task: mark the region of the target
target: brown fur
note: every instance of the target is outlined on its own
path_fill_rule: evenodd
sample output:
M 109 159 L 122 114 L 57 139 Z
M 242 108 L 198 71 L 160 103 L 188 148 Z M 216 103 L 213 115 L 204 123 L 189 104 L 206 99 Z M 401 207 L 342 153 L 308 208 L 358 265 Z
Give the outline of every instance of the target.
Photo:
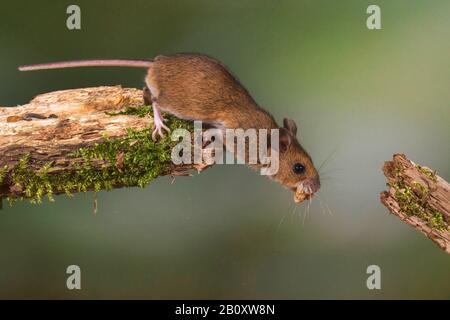
M 205 55 L 189 54 L 179 54 L 172 56 L 158 56 L 149 68 L 146 80 L 155 101 L 162 110 L 170 113 L 182 119 L 199 120 L 220 128 L 239 128 L 272 129 L 279 128 L 274 119 L 268 112 L 259 107 L 248 92 L 223 64 Z M 285 128 L 280 129 L 280 167 L 278 173 L 270 177 L 294 191 L 299 182 L 310 181 L 315 193 L 320 186 L 319 177 L 310 157 L 300 144 L 296 137 L 297 130 L 294 120 L 284 119 Z M 301 175 L 295 174 L 292 168 L 295 163 L 302 163 L 306 168 L 305 173 Z
M 303 148 L 298 141 L 296 137 L 289 131 L 290 138 L 292 139 L 290 145 L 285 152 L 280 153 L 279 170 L 272 178 L 285 186 L 295 192 L 295 189 L 298 183 L 310 179 L 311 183 L 318 184 L 315 188 L 316 192 L 320 186 L 319 175 L 314 166 L 311 158 L 307 152 Z M 304 165 L 306 169 L 303 175 L 295 174 L 292 168 L 295 163 L 300 163 Z
M 219 62 L 204 55 L 179 54 L 172 56 L 157 56 L 148 71 L 146 81 L 158 105 L 161 109 L 184 119 L 199 120 L 208 123 L 212 123 L 225 128 L 255 128 L 255 122 L 266 128 L 276 128 L 277 126 L 272 116 L 259 107 L 247 91 L 231 73 Z M 154 95 L 152 89 L 157 92 Z
M 218 61 L 204 55 L 196 54 L 179 54 L 171 56 L 158 56 L 153 61 L 135 60 L 90 60 L 57 62 L 19 67 L 23 71 L 74 67 L 97 66 L 149 67 L 146 82 L 152 103 L 159 108 L 180 118 L 190 120 L 200 120 L 209 127 L 216 127 L 222 129 L 230 129 L 241 128 L 245 130 L 250 128 L 259 129 L 280 129 L 280 165 L 278 173 L 271 177 L 294 192 L 299 183 L 303 183 L 314 194 L 320 187 L 319 176 L 309 156 L 297 140 L 297 127 L 294 121 L 289 119 L 284 119 L 284 126 L 279 128 L 273 117 L 266 111 L 259 107 L 247 91 L 223 64 Z M 302 174 L 294 174 L 293 167 L 297 163 L 304 164 L 306 171 Z M 144 99 L 148 92 L 144 90 Z M 254 169 L 261 166 L 253 165 Z

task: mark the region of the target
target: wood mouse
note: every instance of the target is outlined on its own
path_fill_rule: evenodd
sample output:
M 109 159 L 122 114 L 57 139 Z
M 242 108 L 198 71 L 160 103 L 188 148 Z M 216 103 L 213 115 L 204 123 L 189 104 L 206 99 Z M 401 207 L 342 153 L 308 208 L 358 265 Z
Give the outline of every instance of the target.
M 293 120 L 285 118 L 283 122 L 283 128 L 278 126 L 272 115 L 259 106 L 244 87 L 237 79 L 221 62 L 202 54 L 177 54 L 169 56 L 158 56 L 152 60 L 87 60 L 59 62 L 23 66 L 18 69 L 24 71 L 78 67 L 110 66 L 147 68 L 145 99 L 151 101 L 154 113 L 154 127 L 152 136 L 154 140 L 159 136 L 164 137 L 164 131 L 170 132 L 161 113 L 161 110 L 182 119 L 189 120 L 199 120 L 210 126 L 223 129 L 232 129 L 241 128 L 245 130 L 250 128 L 259 129 L 279 129 L 279 171 L 270 177 L 295 193 L 294 198 L 295 202 L 301 202 L 312 197 L 320 188 L 320 178 L 311 158 L 297 140 L 297 126 Z

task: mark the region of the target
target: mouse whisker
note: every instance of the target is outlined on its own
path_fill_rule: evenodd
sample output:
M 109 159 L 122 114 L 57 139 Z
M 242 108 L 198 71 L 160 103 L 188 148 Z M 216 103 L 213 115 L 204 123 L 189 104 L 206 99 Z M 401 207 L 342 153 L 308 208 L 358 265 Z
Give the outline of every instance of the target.
M 325 199 L 323 202 L 318 198 L 324 206 L 326 208 L 327 212 L 329 215 L 333 215 L 333 213 L 329 206 L 328 205 L 325 201 Z M 318 196 L 319 198 L 319 195 Z M 323 197 L 322 198 L 323 200 Z
M 332 168 L 324 171 L 319 172 L 320 176 L 321 176 L 331 173 L 342 172 L 346 171 L 344 169 L 336 168 Z
M 82 67 L 130 67 L 147 69 L 144 88 L 142 92 L 144 105 L 150 105 L 153 111 L 152 132 L 151 136 L 154 143 L 159 143 L 172 131 L 165 123 L 164 115 L 170 115 L 182 120 L 194 121 L 194 128 L 205 123 L 209 128 L 204 130 L 215 129 L 222 133 L 222 138 L 228 139 L 228 129 L 233 134 L 232 143 L 224 143 L 224 151 L 234 154 L 234 160 L 244 160 L 251 168 L 261 169 L 261 175 L 266 175 L 289 189 L 304 194 L 296 194 L 293 200 L 297 203 L 304 200 L 306 191 L 309 195 L 321 186 L 317 176 L 318 172 L 332 159 L 338 148 L 333 151 L 322 163 L 317 171 L 311 158 L 297 140 L 297 125 L 293 119 L 284 118 L 282 126 L 279 126 L 272 115 L 257 104 L 240 82 L 222 62 L 203 54 L 186 54 L 159 55 L 150 60 L 99 59 L 93 60 L 77 60 L 21 66 L 18 70 L 25 71 Z M 239 158 L 240 140 L 244 148 L 244 154 L 251 156 L 248 148 L 254 141 L 258 145 L 267 138 L 272 142 L 274 131 L 278 132 L 280 145 L 278 154 L 280 165 L 287 172 L 276 174 L 269 174 L 272 163 L 268 166 L 260 162 L 252 163 Z M 314 179 L 313 183 L 306 182 L 295 185 L 289 173 L 296 173 L 296 180 L 303 175 L 310 179 Z M 229 97 L 233 97 L 234 108 L 229 107 Z M 242 128 L 248 128 L 252 134 Z M 266 144 L 265 149 L 272 150 Z M 205 137 L 205 144 L 210 140 Z M 252 138 L 255 131 L 259 133 Z M 293 159 L 300 161 L 291 163 Z M 211 101 L 217 102 L 211 105 Z M 237 138 L 238 144 L 234 143 Z M 206 145 L 202 144 L 203 149 Z M 291 168 L 287 169 L 288 164 Z
M 295 217 L 298 207 L 298 205 L 296 204 L 294 204 L 294 207 L 290 215 L 290 222 L 292 225 L 293 217 Z
M 323 204 L 322 200 L 318 198 L 320 207 L 321 207 L 321 212 L 323 216 L 325 213 L 324 205 Z
M 325 167 L 330 160 L 335 156 L 338 149 L 339 148 L 335 148 L 325 159 L 319 167 L 317 171 L 320 172 L 321 169 Z
M 322 185 L 323 186 L 327 184 L 333 184 L 339 186 L 344 186 L 344 183 L 341 181 L 337 179 L 326 179 L 325 181 L 321 181 Z
M 279 223 L 278 224 L 276 231 L 278 231 L 280 228 L 286 217 L 288 213 L 287 211 L 286 213 L 282 215 L 282 216 Z M 295 206 L 294 209 L 295 211 Z
M 306 216 L 306 206 L 305 206 L 302 211 L 301 213 L 302 221 L 302 225 L 303 227 L 305 222 Z
M 291 204 L 292 210 L 286 211 L 281 217 L 276 229 L 276 232 L 278 232 L 281 226 L 284 222 L 285 221 L 287 216 L 290 215 L 290 219 L 292 224 L 292 219 L 296 212 L 299 206 L 297 205 L 299 204 L 293 203 L 295 204 Z
M 311 202 L 311 201 L 309 198 L 307 206 L 305 208 L 305 213 L 304 218 L 302 222 L 302 226 L 304 226 L 308 215 L 309 215 L 310 206 Z
M 325 204 L 325 205 L 328 211 L 329 215 L 333 215 L 333 212 L 332 211 L 326 203 Z

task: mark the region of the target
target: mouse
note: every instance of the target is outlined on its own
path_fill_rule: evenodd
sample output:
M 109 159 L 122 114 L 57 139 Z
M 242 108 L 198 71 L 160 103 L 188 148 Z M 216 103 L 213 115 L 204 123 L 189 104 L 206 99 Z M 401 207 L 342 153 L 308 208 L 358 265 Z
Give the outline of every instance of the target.
M 153 59 L 145 60 L 104 59 L 55 62 L 21 66 L 19 71 L 26 71 L 81 67 L 132 67 L 148 69 L 145 79 L 144 100 L 151 103 L 154 115 L 152 137 L 154 141 L 170 132 L 161 111 L 174 115 L 180 119 L 201 121 L 211 127 L 222 129 L 252 128 L 257 129 L 279 129 L 279 168 L 277 173 L 268 176 L 294 193 L 294 202 L 300 203 L 307 199 L 311 199 L 320 189 L 320 178 L 311 158 L 299 142 L 297 125 L 293 119 L 283 118 L 283 126 L 279 126 L 272 115 L 258 105 L 247 90 L 223 63 L 207 55 L 181 53 L 172 55 L 158 55 Z

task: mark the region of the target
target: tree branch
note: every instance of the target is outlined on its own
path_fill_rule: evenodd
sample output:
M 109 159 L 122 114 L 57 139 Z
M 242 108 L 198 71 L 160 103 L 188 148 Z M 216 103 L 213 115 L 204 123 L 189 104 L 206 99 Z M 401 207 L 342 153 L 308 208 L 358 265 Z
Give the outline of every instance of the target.
M 442 249 L 450 254 L 450 184 L 440 177 L 431 169 L 417 165 L 408 159 L 402 154 L 395 154 L 392 161 L 385 162 L 383 170 L 388 182 L 389 190 L 381 193 L 381 201 L 391 212 L 397 216 L 404 222 L 411 226 L 426 236 L 434 242 Z
M 172 146 L 176 144 L 167 137 L 155 144 L 151 139 L 152 112 L 150 107 L 144 105 L 142 90 L 117 87 L 100 87 L 59 91 L 39 95 L 26 105 L 14 107 L 0 107 L 0 198 L 5 197 L 12 199 L 28 199 L 39 202 L 42 196 L 48 196 L 51 200 L 53 194 L 68 193 L 92 190 L 96 191 L 127 186 L 144 186 L 154 178 L 165 175 L 188 175 L 191 169 L 203 170 L 205 165 L 173 165 L 170 158 Z M 169 128 L 190 128 L 193 124 L 167 115 Z

